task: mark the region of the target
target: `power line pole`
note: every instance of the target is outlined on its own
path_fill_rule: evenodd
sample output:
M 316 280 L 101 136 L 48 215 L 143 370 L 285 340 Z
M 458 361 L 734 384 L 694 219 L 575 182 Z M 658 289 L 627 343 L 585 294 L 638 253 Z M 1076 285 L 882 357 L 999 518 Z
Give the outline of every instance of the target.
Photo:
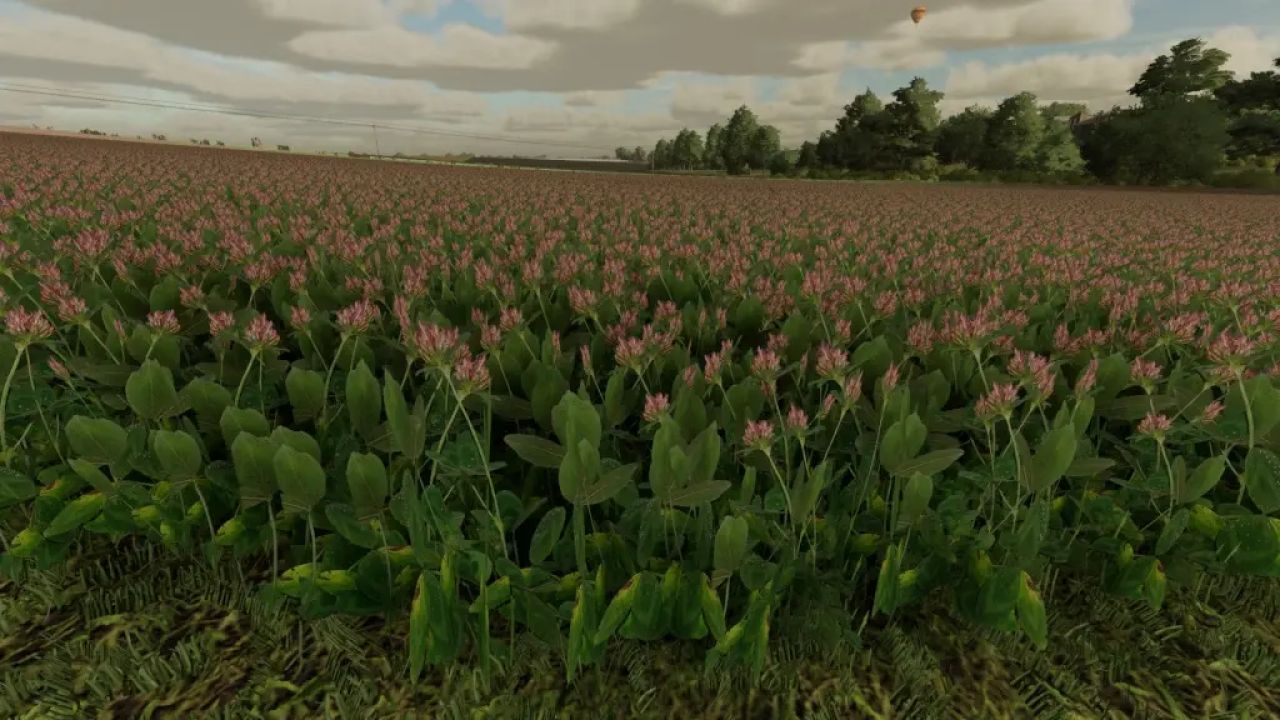
M 380 145 L 378 137 L 377 124 L 371 124 L 372 129 L 375 143 L 375 151 L 377 156 L 381 157 Z

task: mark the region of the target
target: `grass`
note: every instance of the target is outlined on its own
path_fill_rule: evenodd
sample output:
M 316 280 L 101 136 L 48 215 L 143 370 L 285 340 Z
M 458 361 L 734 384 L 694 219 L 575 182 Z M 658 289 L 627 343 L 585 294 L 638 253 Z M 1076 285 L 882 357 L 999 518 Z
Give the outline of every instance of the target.
M 415 684 L 407 684 L 403 651 L 406 622 L 340 617 L 302 621 L 287 607 L 248 592 L 240 570 L 226 563 L 214 567 L 143 543 L 80 554 L 63 568 L 0 583 L 0 716 L 18 718 L 836 718 L 1123 718 L 1259 718 L 1280 716 L 1280 587 L 1275 580 L 1214 580 L 1195 593 L 1172 593 L 1162 612 L 1059 582 L 1052 591 L 1050 650 L 1039 654 L 1021 638 L 977 629 L 951 616 L 941 600 L 889 624 L 852 617 L 832 598 L 812 597 L 811 606 L 789 608 L 773 629 L 772 656 L 757 686 L 740 676 L 702 674 L 702 648 L 686 643 L 623 645 L 567 688 L 559 654 L 531 637 L 519 637 L 489 682 L 465 665 L 437 671 Z

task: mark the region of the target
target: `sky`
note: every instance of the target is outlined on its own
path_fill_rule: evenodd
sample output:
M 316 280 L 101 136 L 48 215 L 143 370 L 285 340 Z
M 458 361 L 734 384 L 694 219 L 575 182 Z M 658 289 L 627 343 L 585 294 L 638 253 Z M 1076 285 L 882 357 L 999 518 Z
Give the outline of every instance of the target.
M 0 0 L 0 124 L 76 130 L 87 127 L 125 135 L 207 138 L 245 146 L 251 137 L 300 149 L 421 153 L 459 152 L 587 157 L 610 154 L 616 146 L 645 146 L 688 126 L 701 132 L 745 103 L 781 132 L 784 145 L 795 146 L 832 126 L 843 105 L 866 87 L 886 96 L 918 75 L 946 93 L 944 115 L 1029 89 L 1044 101 L 1086 102 L 1094 111 L 1131 102 L 1125 91 L 1154 57 L 1179 40 L 1197 36 L 1233 55 L 1228 68 L 1242 74 L 1267 69 L 1280 53 L 1280 0 L 925 0 L 929 15 L 917 26 L 908 17 L 917 0 L 21 0 Z M 261 118 L 106 102 L 104 96 L 381 125 L 381 130 L 292 118 Z M 79 98 L 17 93 L 11 89 L 51 90 Z

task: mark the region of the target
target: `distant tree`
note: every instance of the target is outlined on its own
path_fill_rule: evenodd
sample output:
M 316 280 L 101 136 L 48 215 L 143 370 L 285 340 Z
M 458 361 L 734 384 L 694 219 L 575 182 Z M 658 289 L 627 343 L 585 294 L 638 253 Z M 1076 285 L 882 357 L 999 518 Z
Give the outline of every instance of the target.
M 1070 117 L 1087 113 L 1088 109 L 1087 105 L 1083 103 L 1060 102 L 1054 101 L 1043 107 L 1042 112 L 1046 118 L 1059 119 L 1066 119 Z
M 1222 166 L 1229 137 L 1228 117 L 1219 104 L 1211 98 L 1176 96 L 1150 97 L 1141 107 L 1123 110 L 1114 110 L 1093 123 L 1083 139 L 1082 154 L 1089 170 L 1103 180 L 1150 184 L 1165 184 L 1182 181 L 1207 181 Z
M 894 100 L 888 106 L 869 130 L 884 136 L 884 151 L 879 153 L 890 168 L 898 169 L 910 168 L 924 158 L 933 156 L 934 141 L 941 117 L 938 105 L 945 95 L 941 92 L 932 90 L 923 78 L 916 77 L 909 84 L 893 92 Z
M 652 154 L 652 162 L 654 169 L 669 169 L 672 165 L 672 159 L 671 142 L 664 138 L 659 140 L 656 144 Z
M 809 169 L 819 167 L 820 163 L 817 144 L 810 141 L 805 141 L 801 146 L 796 163 L 797 168 Z
M 943 120 L 939 126 L 936 147 L 940 162 L 950 164 L 961 163 L 974 167 L 979 167 L 986 148 L 986 136 L 989 122 L 993 114 L 990 109 L 978 106 L 971 106 L 962 112 Z
M 703 147 L 702 139 L 697 132 L 689 129 L 682 129 L 676 137 L 671 146 L 671 162 L 674 167 L 688 170 L 700 167 L 702 163 Z
M 648 160 L 648 152 L 643 148 L 638 146 L 633 150 L 630 160 L 637 162 L 644 162 Z
M 827 164 L 862 170 L 876 166 L 878 156 L 883 148 L 884 104 L 869 88 L 844 106 L 844 114 L 836 121 L 834 146 L 827 151 L 832 155 Z
M 709 128 L 706 135 L 703 152 L 702 166 L 711 169 L 724 169 L 722 142 L 724 129 L 721 124 L 716 123 Z
M 251 140 L 251 147 L 256 148 L 261 147 L 262 143 L 261 139 L 257 137 L 253 137 Z
M 201 141 L 201 145 L 208 146 L 212 143 L 207 139 L 202 139 Z
M 753 150 L 758 147 L 756 136 L 759 126 L 756 116 L 747 106 L 743 105 L 736 110 L 725 127 L 721 139 L 721 155 L 724 167 L 730 174 L 741 174 L 749 172 L 753 158 Z
M 774 153 L 767 163 L 768 169 L 771 175 L 776 176 L 785 175 L 791 172 L 792 168 L 792 164 L 786 152 L 779 151 Z
M 632 156 L 632 152 L 630 149 L 623 147 L 619 147 L 615 149 L 616 160 L 631 160 Z
M 1277 159 L 1276 174 L 1280 174 L 1280 71 L 1254 72 L 1247 79 L 1230 81 L 1214 92 L 1232 117 L 1230 129 L 1231 140 L 1228 146 L 1228 155 L 1235 159 L 1242 159 L 1252 157 Z M 1275 65 L 1280 70 L 1280 58 L 1276 58 Z
M 1215 91 L 1232 80 L 1233 74 L 1223 68 L 1231 56 L 1222 50 L 1208 47 L 1201 39 L 1193 38 L 1178 43 L 1171 48 L 1169 53 L 1160 55 L 1149 65 L 1129 92 L 1144 101 L 1167 96 L 1184 96 Z
M 219 147 L 225 147 L 225 143 L 223 141 L 219 140 L 215 144 Z
M 769 167 L 771 162 L 781 151 L 780 133 L 777 128 L 770 125 L 764 125 L 757 128 L 750 141 L 750 167 L 763 168 Z
M 1036 95 L 1028 92 L 1023 92 L 1009 98 L 1000 103 L 988 122 L 982 165 L 988 169 L 998 171 L 1011 171 L 1015 170 L 1030 171 L 1038 169 L 1039 150 L 1045 134 L 1045 120 L 1038 107 Z
M 276 147 L 278 151 L 281 151 L 286 152 L 290 151 L 290 146 L 286 145 L 277 145 Z
M 1066 119 L 1062 115 L 1051 114 L 1052 106 L 1041 111 L 1045 121 L 1044 132 L 1036 156 L 1036 169 L 1040 172 L 1055 175 L 1079 174 L 1084 169 L 1084 162 L 1074 134 Z

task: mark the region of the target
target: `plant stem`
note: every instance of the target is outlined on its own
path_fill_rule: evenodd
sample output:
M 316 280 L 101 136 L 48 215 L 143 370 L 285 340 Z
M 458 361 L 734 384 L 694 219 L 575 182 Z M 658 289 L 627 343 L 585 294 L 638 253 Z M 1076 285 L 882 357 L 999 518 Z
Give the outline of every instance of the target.
M 0 392 L 0 452 L 6 455 L 5 463 L 8 464 L 7 453 L 8 448 L 6 420 L 7 412 L 7 402 L 12 381 L 22 358 L 26 353 L 26 345 L 18 345 L 18 349 L 3 386 Z

